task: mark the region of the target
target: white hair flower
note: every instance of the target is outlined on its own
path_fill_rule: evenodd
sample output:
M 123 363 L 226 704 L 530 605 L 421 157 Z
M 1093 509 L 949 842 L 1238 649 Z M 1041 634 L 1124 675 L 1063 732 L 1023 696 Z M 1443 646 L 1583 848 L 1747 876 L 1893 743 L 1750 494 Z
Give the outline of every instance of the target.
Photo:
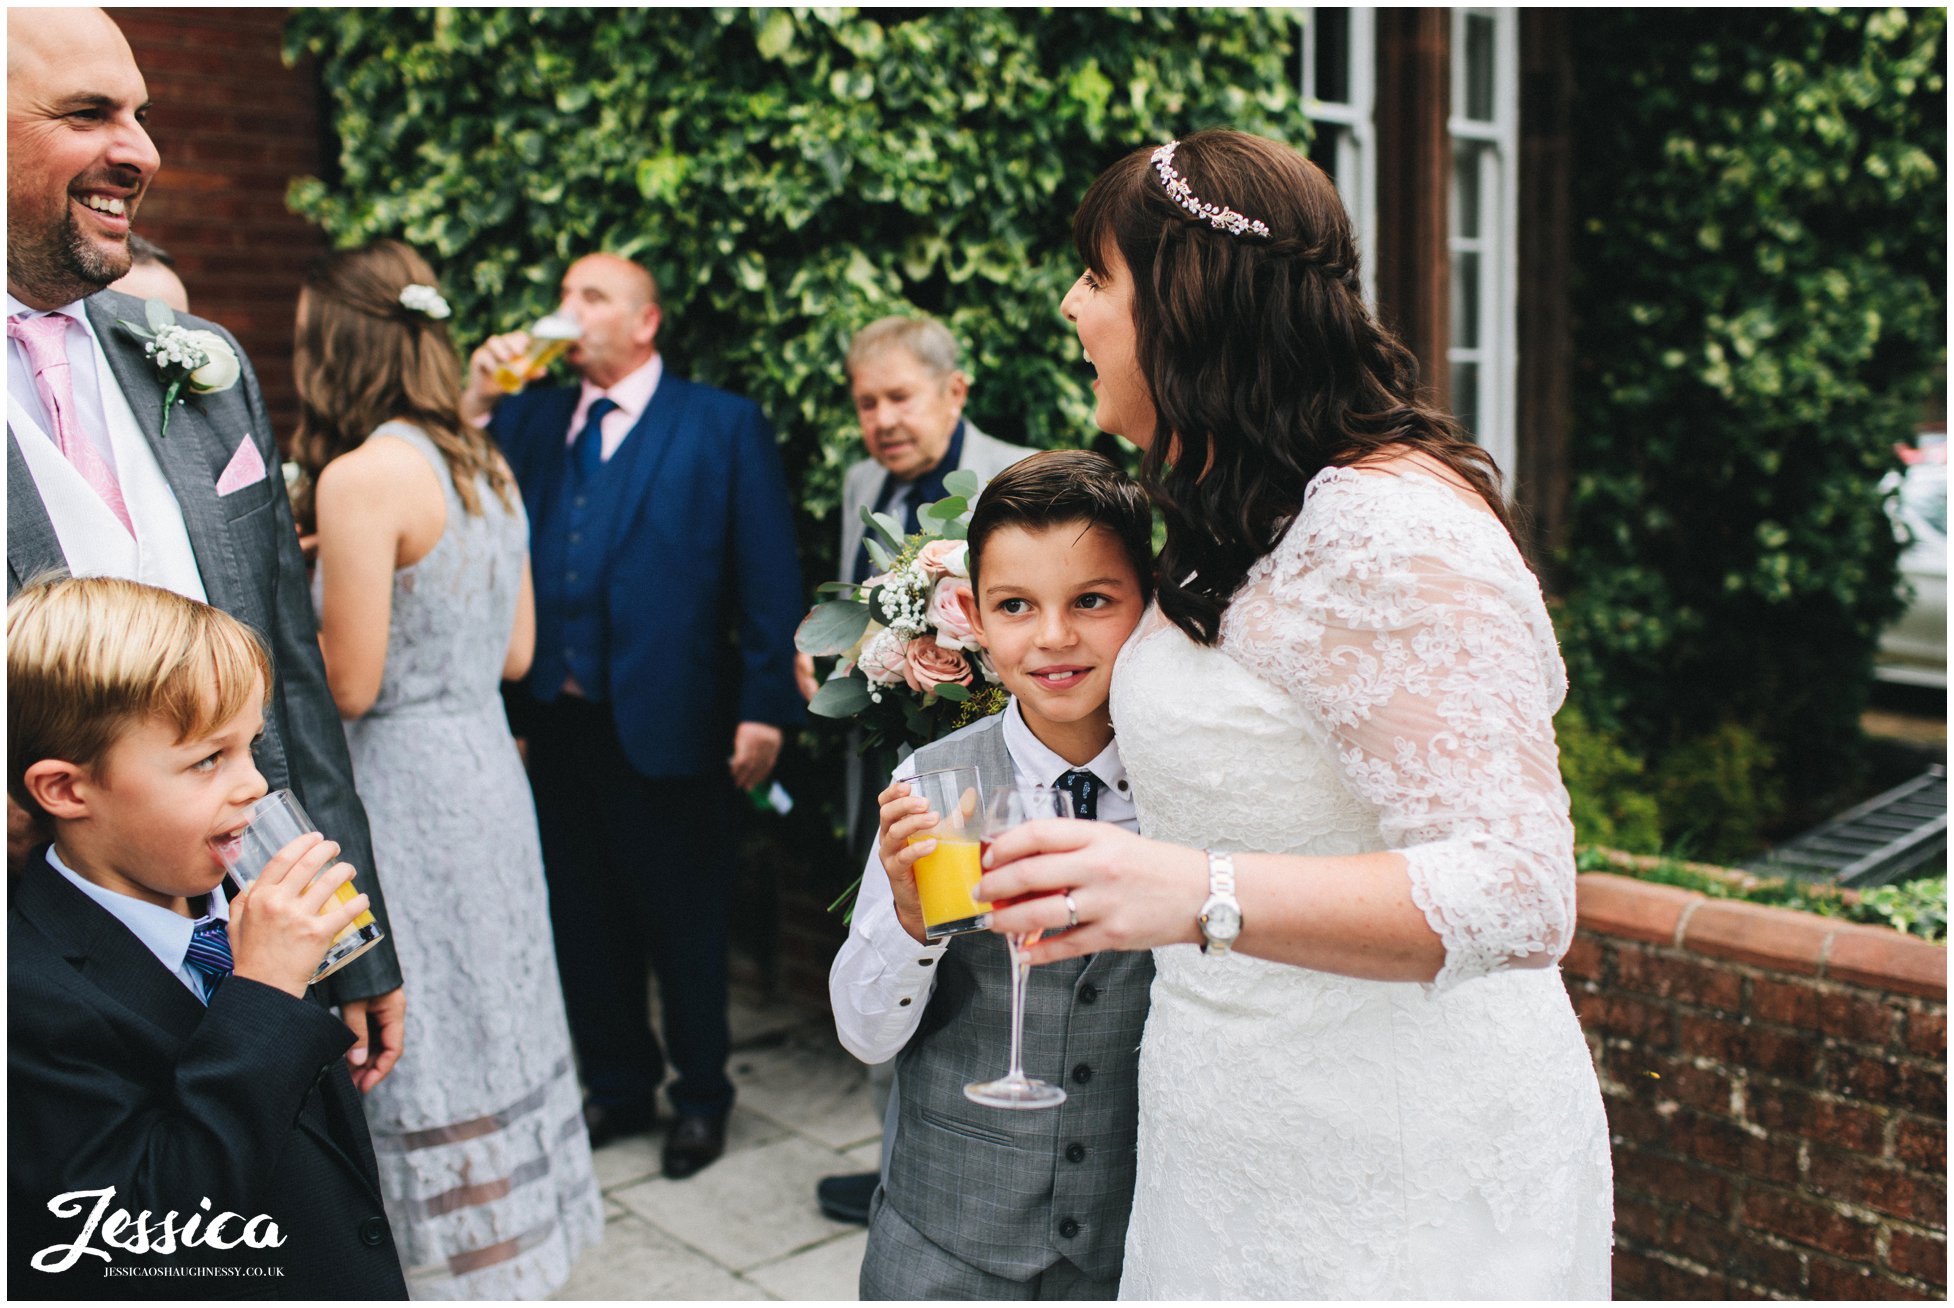
M 451 314 L 450 306 L 434 287 L 418 283 L 406 285 L 400 293 L 399 300 L 406 309 L 421 313 L 432 319 L 439 320 L 448 318 Z

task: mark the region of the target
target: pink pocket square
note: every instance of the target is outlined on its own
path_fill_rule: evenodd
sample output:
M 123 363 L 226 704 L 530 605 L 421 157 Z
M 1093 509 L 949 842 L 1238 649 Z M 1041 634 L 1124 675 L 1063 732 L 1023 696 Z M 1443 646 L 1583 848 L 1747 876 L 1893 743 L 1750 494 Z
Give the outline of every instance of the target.
M 249 434 L 247 434 L 217 481 L 215 489 L 219 497 L 226 496 L 265 479 L 267 475 L 266 467 Z

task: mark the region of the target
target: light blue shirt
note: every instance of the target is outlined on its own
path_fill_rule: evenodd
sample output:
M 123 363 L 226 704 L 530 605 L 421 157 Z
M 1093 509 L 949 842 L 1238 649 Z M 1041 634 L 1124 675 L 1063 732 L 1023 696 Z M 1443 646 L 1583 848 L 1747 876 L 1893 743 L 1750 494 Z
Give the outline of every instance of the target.
M 187 953 L 195 928 L 212 919 L 228 923 L 228 904 L 220 883 L 208 896 L 208 913 L 194 920 L 163 907 L 102 887 L 82 877 L 65 864 L 52 845 L 47 852 L 48 862 L 59 874 L 117 919 L 204 1003 L 209 1001 L 209 979 L 186 964 Z

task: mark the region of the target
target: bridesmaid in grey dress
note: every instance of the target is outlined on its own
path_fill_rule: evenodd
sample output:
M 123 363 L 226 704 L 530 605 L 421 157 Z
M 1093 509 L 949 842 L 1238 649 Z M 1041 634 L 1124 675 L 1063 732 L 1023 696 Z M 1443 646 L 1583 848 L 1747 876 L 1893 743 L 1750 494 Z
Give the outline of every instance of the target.
M 311 272 L 300 300 L 296 368 L 304 417 L 295 445 L 303 476 L 296 498 L 301 524 L 317 524 L 316 600 L 329 684 L 345 722 L 358 787 L 372 823 L 376 859 L 387 869 L 393 929 L 409 991 L 403 1056 L 365 1101 L 386 1203 L 413 1298 L 533 1300 L 562 1286 L 579 1251 L 601 1239 L 602 1219 L 553 952 L 533 800 L 499 700 L 499 681 L 525 670 L 534 640 L 525 517 L 511 477 L 486 435 L 459 420 L 459 369 L 432 272 L 407 246 L 384 242 L 327 257 Z

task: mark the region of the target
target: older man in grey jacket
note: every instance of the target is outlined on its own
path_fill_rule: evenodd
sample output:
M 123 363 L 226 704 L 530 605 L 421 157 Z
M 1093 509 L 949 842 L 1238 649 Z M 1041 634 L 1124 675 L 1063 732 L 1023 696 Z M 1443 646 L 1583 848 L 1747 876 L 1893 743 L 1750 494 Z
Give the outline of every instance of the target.
M 846 360 L 851 392 L 869 456 L 852 466 L 846 475 L 840 516 L 838 579 L 847 583 L 864 581 L 874 571 L 864 542 L 863 507 L 895 517 L 908 533 L 919 530 L 919 507 L 946 497 L 943 481 L 952 472 L 969 469 L 985 482 L 1033 450 L 989 437 L 963 415 L 970 379 L 960 367 L 958 342 L 940 322 L 927 317 L 889 316 L 866 325 L 854 337 Z M 835 1220 L 865 1222 L 878 1177 L 873 1172 L 824 1178 L 816 1192 L 822 1211 Z M 866 789 L 859 752 L 850 749 L 845 797 L 852 862 L 860 865 L 875 831 L 871 789 Z M 869 1069 L 879 1111 L 887 1112 L 893 1065 L 884 1062 Z M 810 656 L 796 655 L 802 692 L 810 699 L 817 688 Z

